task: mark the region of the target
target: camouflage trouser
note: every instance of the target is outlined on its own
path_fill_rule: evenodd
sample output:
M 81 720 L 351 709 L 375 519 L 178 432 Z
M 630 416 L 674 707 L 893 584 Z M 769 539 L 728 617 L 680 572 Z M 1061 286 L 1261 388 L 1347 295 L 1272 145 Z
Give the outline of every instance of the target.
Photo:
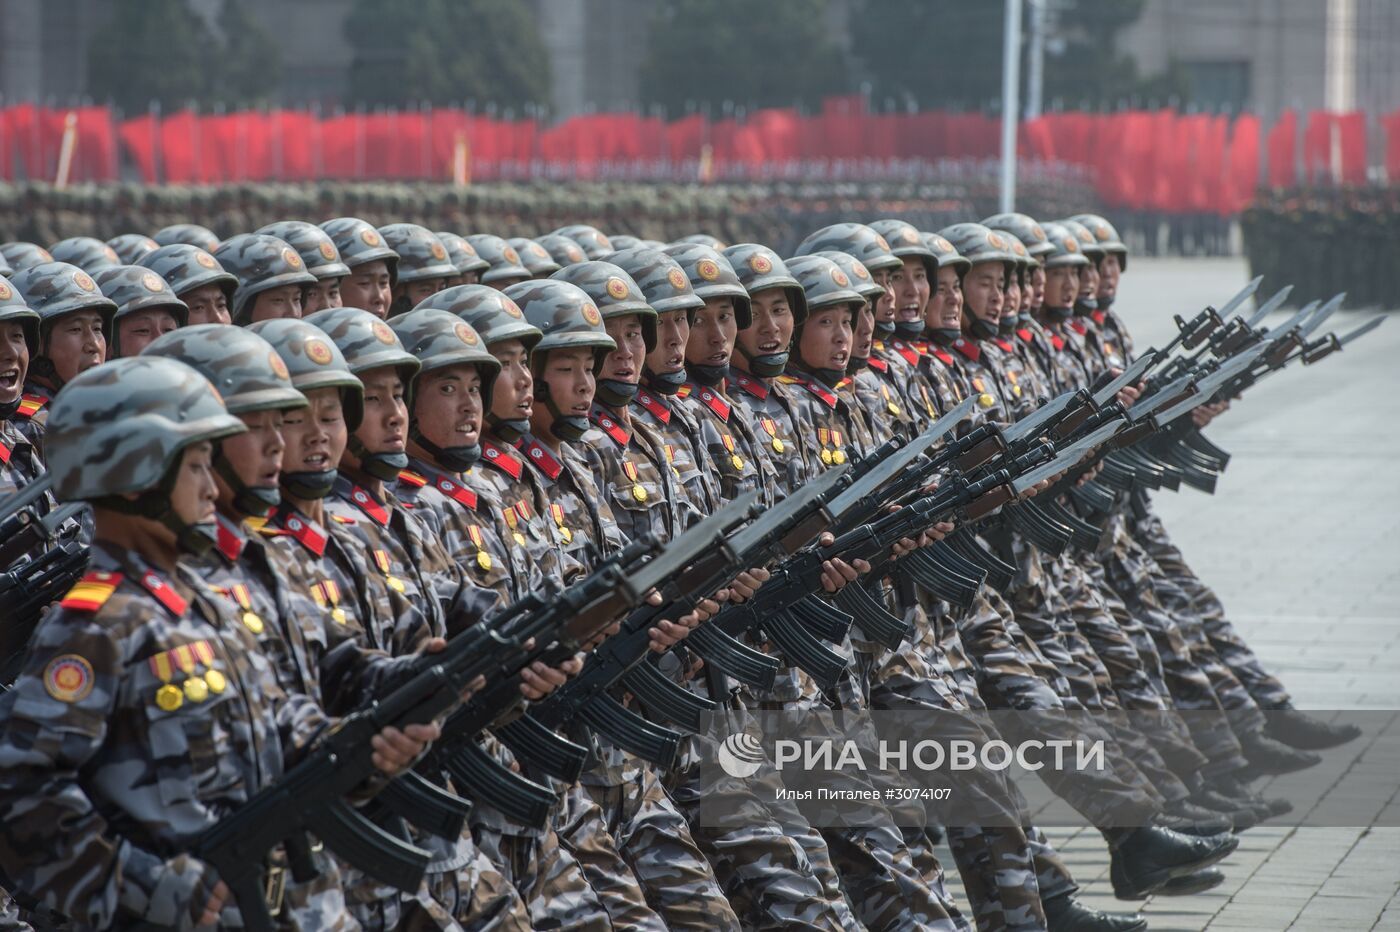
M 32 927 L 27 924 L 21 917 L 19 909 L 6 891 L 0 888 L 0 932 L 33 932 Z
M 554 825 L 561 844 L 578 861 L 587 882 L 603 905 L 615 927 L 665 932 L 666 924 L 659 915 L 648 906 L 643 890 L 618 849 L 617 843 L 608 830 L 603 812 L 584 787 L 575 784 L 566 791 L 564 805 Z
M 1018 829 L 988 828 L 970 822 L 946 827 L 947 839 L 966 891 L 978 932 L 996 932 L 1000 930 L 1044 930 L 1046 925 L 1035 863 L 1024 832 Z
M 530 928 L 539 930 L 570 929 L 610 932 L 612 923 L 607 910 L 585 878 L 582 867 L 562 844 L 553 828 L 549 828 L 539 836 L 504 834 L 492 828 L 476 824 L 472 828 L 474 839 L 481 852 L 513 886 L 525 904 Z
M 1264 669 L 1263 664 L 1230 623 L 1221 602 L 1212 589 L 1199 579 L 1185 561 L 1179 549 L 1173 544 L 1159 518 L 1150 514 L 1146 519 L 1135 522 L 1133 532 L 1136 539 L 1156 562 L 1164 574 L 1177 588 L 1168 597 L 1174 600 L 1183 595 L 1181 601 L 1169 601 L 1166 607 L 1178 614 L 1190 614 L 1200 619 L 1209 642 L 1220 658 L 1245 687 L 1262 709 L 1286 708 L 1292 701 L 1283 683 Z

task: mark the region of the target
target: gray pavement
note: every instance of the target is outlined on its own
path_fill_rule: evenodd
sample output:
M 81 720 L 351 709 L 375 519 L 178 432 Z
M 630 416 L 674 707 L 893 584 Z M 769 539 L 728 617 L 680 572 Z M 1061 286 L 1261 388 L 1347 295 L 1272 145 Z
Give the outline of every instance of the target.
M 1220 596 L 1237 628 L 1292 692 L 1297 707 L 1314 709 L 1400 709 L 1400 448 L 1400 323 L 1399 319 L 1315 367 L 1285 372 L 1252 392 L 1206 431 L 1213 441 L 1234 455 L 1214 497 L 1190 490 L 1156 493 L 1156 508 L 1194 569 Z M 1243 833 L 1239 850 L 1221 864 L 1227 883 L 1200 895 L 1123 904 L 1111 896 L 1106 845 L 1095 831 L 1048 830 L 1047 835 L 1066 855 L 1087 903 L 1105 909 L 1143 908 L 1154 932 L 1253 930 L 1400 930 L 1400 828 L 1296 828 L 1261 826 Z M 1221 304 L 1248 280 L 1243 260 L 1132 259 L 1118 301 L 1138 346 L 1163 345 L 1175 332 L 1170 315 L 1191 316 L 1208 303 Z M 1400 783 L 1400 748 L 1377 748 L 1363 759 L 1373 778 Z M 1341 311 L 1332 318 L 1332 329 L 1343 334 L 1373 315 Z M 1264 282 L 1261 299 L 1286 283 Z

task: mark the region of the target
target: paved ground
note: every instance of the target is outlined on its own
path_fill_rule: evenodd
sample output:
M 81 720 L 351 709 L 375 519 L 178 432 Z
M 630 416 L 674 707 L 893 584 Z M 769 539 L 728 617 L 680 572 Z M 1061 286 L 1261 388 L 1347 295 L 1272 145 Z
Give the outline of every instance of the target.
M 1259 388 L 1209 429 L 1210 438 L 1235 455 L 1215 495 L 1158 493 L 1156 507 L 1194 568 L 1220 595 L 1237 627 L 1291 690 L 1299 707 L 1317 709 L 1400 709 L 1400 445 L 1400 324 L 1400 319 L 1313 368 L 1287 372 Z M 1400 829 L 1260 827 L 1242 834 L 1240 849 L 1221 865 L 1228 881 L 1205 895 L 1151 900 L 1143 906 L 1153 930 L 1400 930 Z M 1243 260 L 1132 260 L 1119 302 L 1139 346 L 1162 345 L 1172 336 L 1171 313 L 1195 314 L 1207 303 L 1221 304 L 1247 280 Z M 1107 878 L 1107 851 L 1098 833 L 1051 830 L 1050 837 L 1065 852 L 1089 902 L 1103 908 L 1132 907 L 1113 899 Z M 1400 791 L 1400 749 L 1379 747 L 1358 778 L 1391 781 Z M 1343 334 L 1372 315 L 1339 312 L 1332 328 Z M 1264 282 L 1262 296 L 1287 283 Z

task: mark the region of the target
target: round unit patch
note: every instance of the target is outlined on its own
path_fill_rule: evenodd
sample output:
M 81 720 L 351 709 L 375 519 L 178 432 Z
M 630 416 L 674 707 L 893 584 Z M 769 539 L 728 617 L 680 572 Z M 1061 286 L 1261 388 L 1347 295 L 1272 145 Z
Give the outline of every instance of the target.
M 771 260 L 766 256 L 762 254 L 755 254 L 749 260 L 749 265 L 752 270 L 759 274 L 765 274 L 771 271 L 773 267 Z
M 318 248 L 322 257 L 328 261 L 334 261 L 337 257 L 335 248 L 331 241 L 327 239 L 320 242 Z
M 460 340 L 467 345 L 474 346 L 478 345 L 479 339 L 474 330 L 464 323 L 460 323 L 455 326 L 455 331 Z
M 446 252 L 445 248 L 440 241 L 434 241 L 431 245 L 431 253 L 435 259 L 441 260 L 446 258 Z
M 601 317 L 597 309 L 593 304 L 589 303 L 584 305 L 582 309 L 582 315 L 588 323 L 595 326 L 601 323 Z
M 333 357 L 330 348 L 325 344 L 318 340 L 313 339 L 305 342 L 304 346 L 304 350 L 307 357 L 319 365 L 324 365 L 330 363 Z
M 376 321 L 373 325 L 372 329 L 375 336 L 379 341 L 387 345 L 393 345 L 396 339 L 394 333 L 386 324 Z
M 629 290 L 625 282 L 620 278 L 613 276 L 608 279 L 605 286 L 607 293 L 613 298 L 617 300 L 621 300 L 627 297 Z
M 675 290 L 684 290 L 688 284 L 688 280 L 683 272 L 678 268 L 672 268 L 668 273 L 668 280 Z
M 197 264 L 206 268 L 211 269 L 216 268 L 217 262 L 212 255 L 203 250 L 199 250 L 194 253 L 194 257 Z
M 164 290 L 165 286 L 164 280 L 154 273 L 146 273 L 142 278 L 142 283 L 146 289 L 152 292 L 160 292 Z
M 375 229 L 363 229 L 360 234 L 361 240 L 367 245 L 373 247 L 379 246 L 381 242 L 381 238 Z
M 72 277 L 75 284 L 84 291 L 91 292 L 96 290 L 96 286 L 92 278 L 86 272 L 79 270 L 74 273 Z
M 720 276 L 720 269 L 717 263 L 710 259 L 702 259 L 697 263 L 696 270 L 698 275 L 705 281 L 714 281 Z
M 850 286 L 850 280 L 840 268 L 834 267 L 830 273 L 832 280 L 840 287 L 845 288 Z
M 283 250 L 282 256 L 286 263 L 294 268 L 301 268 L 303 263 L 297 252 L 289 247 Z
M 43 677 L 45 689 L 52 698 L 68 703 L 80 702 L 90 694 L 93 688 L 95 679 L 93 669 L 87 660 L 75 654 L 66 654 L 55 658 L 46 666 Z
M 289 379 L 289 372 L 285 363 L 277 353 L 274 352 L 269 355 L 269 363 L 275 374 L 280 378 L 285 379 Z

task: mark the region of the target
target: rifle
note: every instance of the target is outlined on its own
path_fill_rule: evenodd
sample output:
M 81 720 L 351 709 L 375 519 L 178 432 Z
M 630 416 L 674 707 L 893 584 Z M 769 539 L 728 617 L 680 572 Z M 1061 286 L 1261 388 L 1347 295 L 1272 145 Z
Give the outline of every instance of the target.
M 90 550 L 74 537 L 65 538 L 57 532 L 67 521 L 81 512 L 83 504 L 69 503 L 40 518 L 27 508 L 12 515 L 0 526 L 0 565 L 9 567 L 0 575 L 0 604 L 5 622 L 0 628 L 0 686 L 7 686 L 18 676 L 29 640 L 44 610 L 81 579 L 87 568 Z
M 461 632 L 439 653 L 416 658 L 397 685 L 382 692 L 366 706 L 339 720 L 302 760 L 228 816 L 201 834 L 190 848 L 193 855 L 213 865 L 236 898 L 247 926 L 253 932 L 272 932 L 273 922 L 262 896 L 265 855 L 284 841 L 290 849 L 304 848 L 304 833 L 315 834 L 335 855 L 382 882 L 405 890 L 417 889 L 430 855 L 356 813 L 344 799 L 373 774 L 370 739 L 385 727 L 430 722 L 459 704 L 461 692 L 481 675 L 491 684 L 515 675 L 533 654 L 532 643 L 556 643 L 573 651 L 607 626 L 619 613 L 639 603 L 647 591 L 693 561 L 700 554 L 678 547 L 679 540 L 629 576 L 609 564 L 547 601 L 536 593 L 509 606 L 494 618 Z

